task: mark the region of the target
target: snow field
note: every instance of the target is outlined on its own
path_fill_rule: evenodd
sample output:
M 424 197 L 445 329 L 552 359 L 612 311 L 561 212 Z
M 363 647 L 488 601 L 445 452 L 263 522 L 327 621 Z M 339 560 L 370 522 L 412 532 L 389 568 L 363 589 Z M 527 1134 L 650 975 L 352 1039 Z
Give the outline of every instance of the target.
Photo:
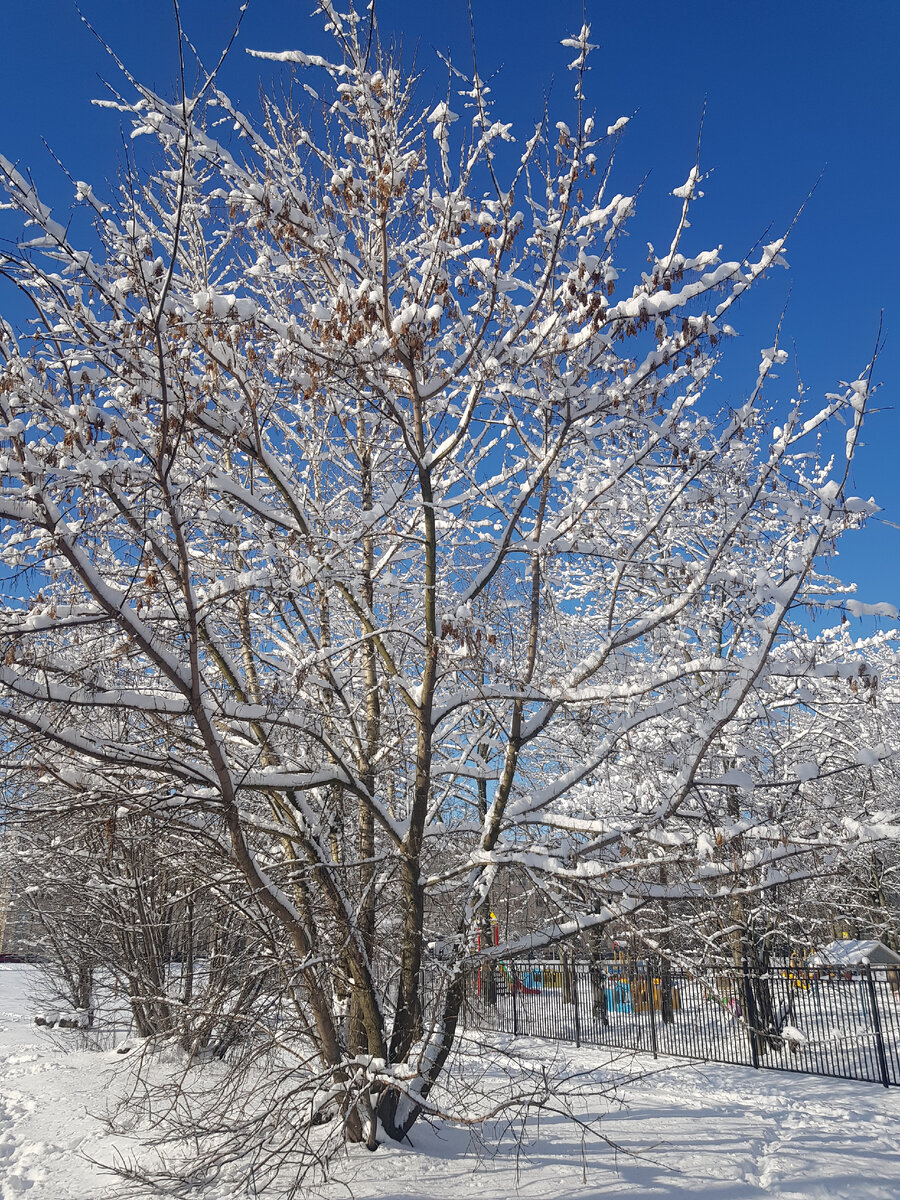
M 472 1196 L 484 1200 L 597 1200 L 620 1196 L 648 1200 L 888 1200 L 900 1198 L 900 1089 L 708 1064 L 655 1063 L 647 1056 L 493 1035 L 485 1046 L 467 1045 L 465 1087 L 476 1085 L 496 1099 L 508 1088 L 509 1055 L 521 1056 L 520 1066 L 568 1080 L 552 1090 L 551 1109 L 569 1108 L 586 1124 L 599 1118 L 599 1134 L 555 1111 L 530 1111 L 524 1124 L 510 1113 L 471 1130 L 421 1123 L 412 1132 L 411 1146 L 382 1146 L 374 1155 L 358 1147 L 336 1161 L 332 1178 L 304 1194 L 328 1200 L 463 1200 Z M 99 1166 L 134 1148 L 132 1141 L 108 1133 L 101 1118 L 128 1084 L 127 1064 L 113 1053 L 78 1049 L 79 1033 L 49 1034 L 33 1026 L 29 989 L 34 984 L 34 968 L 0 964 L 0 1200 L 117 1200 L 125 1194 L 122 1183 Z M 233 1200 L 240 1194 L 224 1183 L 203 1195 L 201 1200 Z M 617 1083 L 618 1096 L 602 1096 L 612 1081 Z
M 341 1181 L 324 1190 L 328 1200 L 337 1200 L 346 1182 L 356 1196 L 374 1200 L 449 1200 L 473 1195 L 485 1200 L 600 1200 L 620 1196 L 640 1200 L 763 1200 L 896 1200 L 900 1195 L 900 1091 L 871 1085 L 708 1064 L 664 1066 L 645 1056 L 566 1047 L 563 1057 L 568 1070 L 627 1076 L 634 1069 L 648 1074 L 625 1087 L 620 1101 L 601 1107 L 599 1130 L 605 1142 L 582 1132 L 562 1116 L 531 1118 L 523 1134 L 500 1123 L 484 1130 L 484 1145 L 478 1146 L 465 1131 L 419 1128 L 412 1133 L 413 1149 L 383 1148 L 367 1158 L 355 1152 L 341 1174 Z M 562 1064 L 556 1047 L 532 1039 L 527 1046 L 536 1059 Z M 597 1114 L 598 1107 L 587 1104 L 579 1115 L 587 1119 Z
M 120 1189 L 113 1177 L 90 1164 L 89 1158 L 110 1159 L 117 1144 L 104 1130 L 102 1119 L 108 1096 L 115 1093 L 118 1074 L 108 1054 L 66 1048 L 77 1044 L 78 1033 L 53 1035 L 36 1028 L 31 1021 L 36 1007 L 29 994 L 37 981 L 34 968 L 0 963 L 0 1200 L 98 1200 L 114 1197 Z

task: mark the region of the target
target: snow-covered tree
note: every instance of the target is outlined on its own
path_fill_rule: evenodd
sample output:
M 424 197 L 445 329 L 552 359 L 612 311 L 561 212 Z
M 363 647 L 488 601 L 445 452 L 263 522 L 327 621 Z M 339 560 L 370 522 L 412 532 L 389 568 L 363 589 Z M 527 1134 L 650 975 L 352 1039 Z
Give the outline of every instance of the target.
M 295 51 L 271 54 L 316 83 L 309 113 L 267 100 L 257 122 L 219 91 L 215 77 L 172 103 L 132 79 L 134 98 L 109 103 L 157 147 L 150 167 L 104 201 L 79 182 L 76 199 L 95 214 L 95 235 L 80 246 L 14 164 L 0 160 L 8 201 L 30 228 L 0 268 L 27 296 L 36 315 L 25 333 L 2 329 L 2 714 L 8 770 L 23 772 L 54 805 L 164 837 L 208 889 L 264 930 L 293 1022 L 278 1035 L 316 1048 L 316 1063 L 297 1055 L 287 1102 L 272 1117 L 297 1127 L 335 1111 L 348 1138 L 401 1138 L 428 1106 L 455 1039 L 467 972 L 479 963 L 627 919 L 653 902 L 677 903 L 717 889 L 736 896 L 807 871 L 810 855 L 849 837 L 838 821 L 800 829 L 745 819 L 733 790 L 784 782 L 764 752 L 748 772 L 735 743 L 790 698 L 813 665 L 813 646 L 787 624 L 795 609 L 836 595 L 816 559 L 871 508 L 843 492 L 870 389 L 870 369 L 808 413 L 794 400 L 771 427 L 762 390 L 785 351 L 768 347 L 744 400 L 728 408 L 716 394 L 733 305 L 784 257 L 782 237 L 741 258 L 689 246 L 689 216 L 703 180 L 697 164 L 674 193 L 672 229 L 643 271 L 628 271 L 620 244 L 637 199 L 613 192 L 613 152 L 624 125 L 587 116 L 582 91 L 590 30 L 572 38 L 576 116 L 514 142 L 481 79 L 452 73 L 446 101 L 418 109 L 413 79 L 370 41 L 367 22 L 320 2 L 337 46 L 333 61 Z M 508 880 L 541 896 L 539 923 L 494 948 L 484 935 L 493 892 Z M 836 415 L 848 423 L 840 458 L 819 462 L 816 439 Z

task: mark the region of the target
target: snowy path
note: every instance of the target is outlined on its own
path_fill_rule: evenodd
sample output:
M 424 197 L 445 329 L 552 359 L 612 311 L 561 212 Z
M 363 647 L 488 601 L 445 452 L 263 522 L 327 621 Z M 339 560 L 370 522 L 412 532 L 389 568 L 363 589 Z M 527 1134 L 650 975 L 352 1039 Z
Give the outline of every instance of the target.
M 604 1117 L 600 1127 L 608 1138 L 640 1157 L 618 1154 L 601 1143 L 585 1145 L 583 1172 L 580 1141 L 559 1117 L 542 1124 L 539 1138 L 522 1152 L 517 1175 L 513 1146 L 501 1144 L 493 1160 L 478 1162 L 463 1133 L 415 1133 L 416 1150 L 381 1150 L 369 1162 L 360 1156 L 343 1175 L 358 1196 L 381 1200 L 398 1200 L 412 1196 L 437 1200 L 479 1196 L 483 1200 L 502 1200 L 517 1196 L 525 1200 L 597 1200 L 620 1196 L 640 1200 L 774 1200 L 898 1200 L 900 1196 L 900 1092 L 809 1077 L 783 1076 L 740 1068 L 693 1065 L 653 1076 L 631 1086 L 627 1107 Z M 597 1057 L 576 1052 L 569 1061 L 587 1068 Z M 336 1200 L 342 1192 L 337 1186 L 326 1194 Z
M 604 1107 L 600 1132 L 629 1153 L 616 1152 L 602 1141 L 581 1142 L 571 1123 L 553 1115 L 528 1128 L 519 1150 L 509 1131 L 489 1131 L 489 1148 L 476 1149 L 465 1131 L 416 1127 L 412 1147 L 357 1150 L 337 1164 L 334 1181 L 311 1194 L 329 1200 L 349 1200 L 348 1186 L 359 1200 L 586 1200 L 620 1197 L 644 1200 L 900 1200 L 900 1089 L 715 1065 L 665 1066 L 623 1055 L 613 1069 L 637 1065 L 652 1073 L 627 1088 L 624 1107 Z M 71 1050 L 32 1026 L 24 983 L 28 969 L 0 965 L 0 1200 L 113 1200 L 122 1193 L 121 1185 L 86 1159 L 112 1160 L 118 1146 L 95 1115 L 104 1113 L 111 1093 L 124 1085 L 115 1072 L 123 1063 L 113 1055 Z M 609 1075 L 609 1054 L 598 1049 L 564 1050 L 569 1068 Z M 550 1043 L 516 1041 L 541 1061 L 560 1060 L 560 1048 Z M 214 1191 L 197 1200 L 227 1200 L 225 1191 Z
M 630 1180 L 646 1197 L 687 1195 L 738 1200 L 760 1197 L 803 1198 L 865 1197 L 869 1200 L 896 1200 L 900 1195 L 900 1094 L 877 1087 L 717 1066 L 684 1068 L 664 1079 L 644 1082 L 635 1089 L 629 1112 L 609 1119 L 606 1127 L 627 1126 L 619 1138 L 632 1144 L 640 1135 L 661 1140 L 652 1156 L 672 1172 L 652 1173 L 643 1164 L 621 1165 L 623 1180 Z
M 105 1056 L 86 1051 L 66 1053 L 55 1040 L 32 1026 L 25 984 L 28 969 L 3 965 L 0 969 L 0 1200 L 103 1200 L 119 1190 L 109 1175 L 90 1165 L 86 1157 L 109 1156 L 114 1146 L 96 1115 L 105 1111 L 108 1076 Z

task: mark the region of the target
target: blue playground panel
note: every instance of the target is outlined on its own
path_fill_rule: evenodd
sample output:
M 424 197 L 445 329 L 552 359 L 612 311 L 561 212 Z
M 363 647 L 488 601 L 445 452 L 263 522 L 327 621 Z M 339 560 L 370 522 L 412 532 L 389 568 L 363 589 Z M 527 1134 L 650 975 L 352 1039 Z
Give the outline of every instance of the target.
M 608 1008 L 614 1012 L 633 1013 L 633 1001 L 630 983 L 622 981 L 615 981 L 607 986 L 606 991 Z

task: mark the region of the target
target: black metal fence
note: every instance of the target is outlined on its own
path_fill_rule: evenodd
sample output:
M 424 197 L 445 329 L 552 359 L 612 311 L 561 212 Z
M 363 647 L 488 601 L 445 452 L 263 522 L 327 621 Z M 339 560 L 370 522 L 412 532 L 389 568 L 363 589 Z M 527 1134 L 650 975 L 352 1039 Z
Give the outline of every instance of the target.
M 821 1075 L 900 1086 L 900 969 L 871 966 L 849 969 L 782 966 L 764 971 L 749 969 L 692 974 L 659 964 L 564 961 L 517 962 L 493 963 L 469 976 L 464 1020 L 471 1025 L 500 1032 L 640 1051 L 647 1053 Z

